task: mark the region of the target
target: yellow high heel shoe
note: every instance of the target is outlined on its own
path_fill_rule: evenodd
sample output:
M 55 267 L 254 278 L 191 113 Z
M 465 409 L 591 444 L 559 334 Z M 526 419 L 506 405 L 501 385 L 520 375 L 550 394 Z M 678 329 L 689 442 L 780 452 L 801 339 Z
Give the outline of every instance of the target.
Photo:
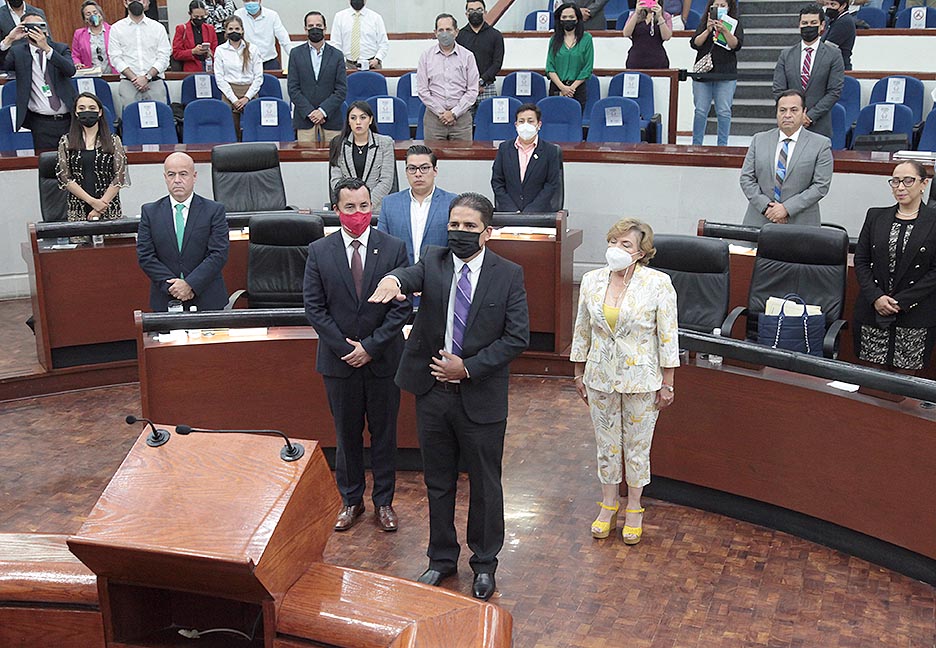
M 604 539 L 609 537 L 611 528 L 616 528 L 619 507 L 621 503 L 617 503 L 612 507 L 606 505 L 600 501 L 596 503 L 603 509 L 614 512 L 609 522 L 604 522 L 597 519 L 591 524 L 591 532 L 593 537 L 597 539 Z
M 622 538 L 624 543 L 628 545 L 635 545 L 640 542 L 642 534 L 642 517 L 641 520 L 641 525 L 637 527 L 633 527 L 625 525 L 622 531 Z M 639 509 L 625 509 L 625 513 L 643 513 L 646 508 L 641 508 Z

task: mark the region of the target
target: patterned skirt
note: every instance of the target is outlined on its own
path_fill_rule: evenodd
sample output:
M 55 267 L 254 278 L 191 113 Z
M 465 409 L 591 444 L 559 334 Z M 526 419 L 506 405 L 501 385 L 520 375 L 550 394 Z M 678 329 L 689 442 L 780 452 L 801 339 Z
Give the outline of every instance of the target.
M 911 328 L 899 326 L 884 328 L 863 323 L 858 330 L 858 355 L 861 360 L 893 368 L 907 370 L 922 370 L 929 366 L 936 337 L 936 327 L 928 328 Z

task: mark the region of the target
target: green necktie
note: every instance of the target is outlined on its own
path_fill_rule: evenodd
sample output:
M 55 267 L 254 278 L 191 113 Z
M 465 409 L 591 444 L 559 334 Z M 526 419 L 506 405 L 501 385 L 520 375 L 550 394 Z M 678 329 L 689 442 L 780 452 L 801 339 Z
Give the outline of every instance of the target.
M 184 232 L 185 224 L 183 216 L 184 204 L 175 204 L 175 229 L 179 251 L 181 251 L 183 244 Z

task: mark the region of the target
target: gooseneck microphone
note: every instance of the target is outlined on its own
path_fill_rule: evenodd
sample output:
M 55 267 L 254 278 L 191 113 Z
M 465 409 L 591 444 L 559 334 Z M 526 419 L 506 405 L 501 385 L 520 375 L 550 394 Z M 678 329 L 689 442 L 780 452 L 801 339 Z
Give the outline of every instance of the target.
M 177 425 L 175 429 L 176 433 L 180 435 L 187 435 L 193 433 L 234 434 L 244 434 L 282 437 L 285 441 L 285 445 L 280 452 L 281 459 L 287 462 L 295 461 L 304 456 L 304 448 L 301 444 L 291 442 L 287 435 L 280 431 L 276 430 L 251 430 L 229 429 L 204 429 L 196 428 L 186 425 Z
M 125 420 L 127 424 L 132 425 L 139 422 L 144 422 L 148 424 L 151 429 L 151 431 L 146 440 L 146 444 L 151 447 L 158 447 L 168 442 L 170 438 L 170 433 L 166 430 L 156 428 L 154 424 L 150 419 L 128 415 Z

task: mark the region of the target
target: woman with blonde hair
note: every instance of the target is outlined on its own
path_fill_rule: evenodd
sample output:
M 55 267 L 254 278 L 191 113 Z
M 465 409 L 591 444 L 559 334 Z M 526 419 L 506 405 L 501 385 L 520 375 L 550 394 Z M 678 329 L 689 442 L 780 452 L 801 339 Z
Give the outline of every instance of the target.
M 599 514 L 590 529 L 594 538 L 607 538 L 616 527 L 619 508 L 618 495 L 623 472 L 627 485 L 626 519 L 621 538 L 628 545 L 638 544 L 642 535 L 642 490 L 650 481 L 649 455 L 654 427 L 660 410 L 674 402 L 674 371 L 679 364 L 676 294 L 668 275 L 647 266 L 655 251 L 651 226 L 636 219 L 624 218 L 613 225 L 607 235 L 606 266 L 586 273 L 582 279 L 570 358 L 574 365 L 574 382 L 579 395 L 589 406 L 597 443 L 598 474 L 602 493 Z
M 247 103 L 258 96 L 263 82 L 263 63 L 259 56 L 252 52 L 250 44 L 244 40 L 244 28 L 241 19 L 237 15 L 228 17 L 224 22 L 225 43 L 217 47 L 215 52 L 214 71 L 217 85 L 223 96 L 223 100 L 232 107 L 236 132 L 240 133 L 240 117 Z

